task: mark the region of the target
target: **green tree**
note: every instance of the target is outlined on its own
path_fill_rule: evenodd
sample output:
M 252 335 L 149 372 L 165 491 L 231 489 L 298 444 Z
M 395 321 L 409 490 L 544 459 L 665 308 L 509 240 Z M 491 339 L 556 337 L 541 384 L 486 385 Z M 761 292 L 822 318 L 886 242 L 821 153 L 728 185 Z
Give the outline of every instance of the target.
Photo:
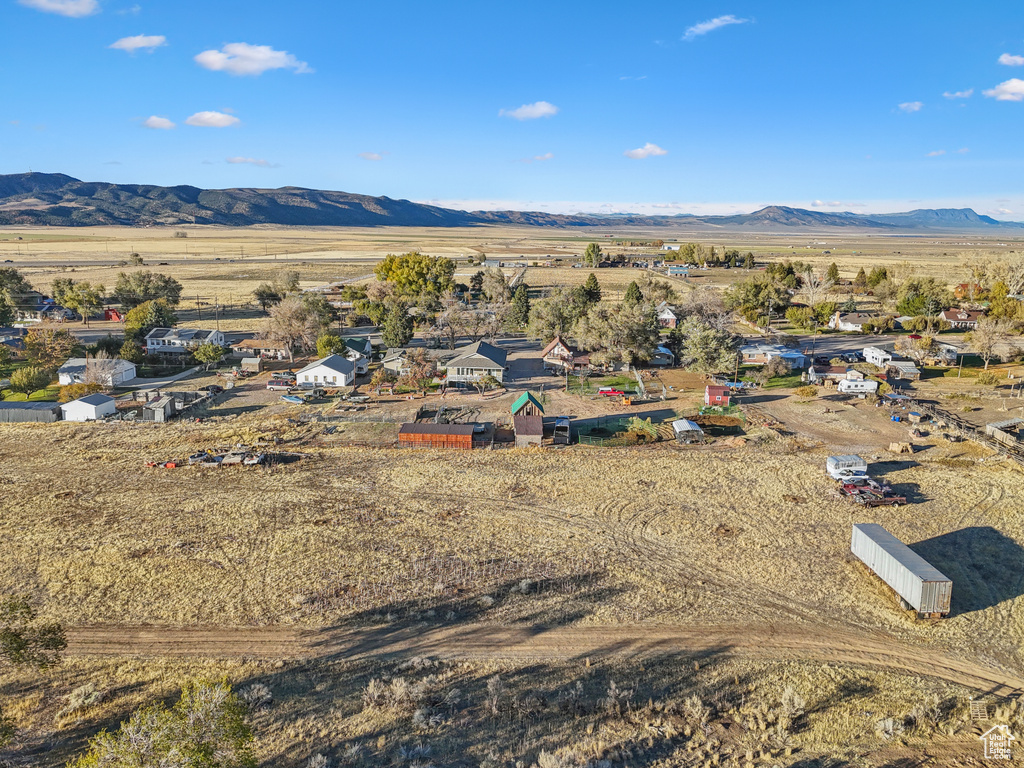
M 379 281 L 392 283 L 398 295 L 417 298 L 425 294 L 438 296 L 452 288 L 455 268 L 455 262 L 448 258 L 427 256 L 418 252 L 412 252 L 400 255 L 389 254 L 375 267 L 374 272 Z
M 660 329 L 654 309 L 649 305 L 631 305 L 623 303 L 611 306 L 599 305 L 594 307 L 576 323 L 574 334 L 582 346 L 592 351 L 592 358 L 606 362 L 622 361 L 631 365 L 648 360 L 660 339 Z
M 531 338 L 538 339 L 546 343 L 550 341 L 557 336 L 563 336 L 569 333 L 572 329 L 576 319 L 567 300 L 567 292 L 560 291 L 538 301 L 532 303 L 527 330 L 527 335 Z
M 269 307 L 279 303 L 283 296 L 270 284 L 265 283 L 260 285 L 252 291 L 254 299 L 260 304 L 263 311 L 267 312 Z
M 32 364 L 51 372 L 60 367 L 81 346 L 75 336 L 69 331 L 65 329 L 34 328 L 24 337 L 24 346 L 26 355 Z
M 628 307 L 637 307 L 643 300 L 643 295 L 639 286 L 636 281 L 632 281 L 627 287 L 623 300 L 623 304 Z
M 934 317 L 953 304 L 953 296 L 947 288 L 933 278 L 913 278 L 905 282 L 900 288 L 896 307 L 898 312 L 902 315 L 916 316 L 921 315 Z
M 493 267 L 485 270 L 482 287 L 482 291 L 489 301 L 494 302 L 504 302 L 508 299 L 509 293 L 509 288 L 508 281 L 503 271 L 498 268 Z
M 334 354 L 340 354 L 345 351 L 346 346 L 341 336 L 331 332 L 324 332 L 317 337 L 316 344 L 316 350 L 318 358 L 324 358 Z
M 753 253 L 748 251 L 744 258 L 744 263 L 743 265 L 745 269 L 752 269 L 756 267 L 755 259 Z
M 61 291 L 61 298 L 57 299 L 58 303 L 81 316 L 82 322 L 87 324 L 88 316 L 102 308 L 105 291 L 104 285 L 82 281 L 72 283 L 66 290 Z
M 863 267 L 861 267 L 853 280 L 853 286 L 855 291 L 862 292 L 867 288 L 868 282 L 868 278 Z
M 832 301 L 822 301 L 812 307 L 815 321 L 818 326 L 827 326 L 830 321 L 838 309 L 837 303 Z
M 810 330 L 816 326 L 816 320 L 814 311 L 809 307 L 792 307 L 786 310 L 785 316 L 787 320 L 793 325 L 801 329 Z
M 598 243 L 589 243 L 586 248 L 583 255 L 583 263 L 588 266 L 595 267 L 599 265 L 604 259 L 604 255 L 600 246 Z
M 395 383 L 398 377 L 391 371 L 381 366 L 374 371 L 370 381 L 370 386 L 379 394 L 380 390 L 386 385 Z
M 146 302 L 164 299 L 169 306 L 176 306 L 180 301 L 182 286 L 179 282 L 169 276 L 147 270 L 132 273 L 119 272 L 112 297 L 125 307 L 130 309 L 138 306 Z
M 220 361 L 227 351 L 224 347 L 209 342 L 205 342 L 197 347 L 192 353 L 196 360 L 204 365 L 204 370 L 209 370 L 210 365 Z
M 841 310 L 845 313 L 851 313 L 857 311 L 857 303 L 853 295 L 850 295 L 844 303 Z
M 145 302 L 133 308 L 125 315 L 124 328 L 126 337 L 131 340 L 140 341 L 154 328 L 168 328 L 176 324 L 178 319 L 165 299 L 159 299 Z
M 873 289 L 882 282 L 890 279 L 890 275 L 888 269 L 883 266 L 875 266 L 867 277 L 865 283 L 867 287 Z M 863 267 L 860 271 L 863 272 Z
M 14 355 L 12 349 L 7 344 L 0 343 L 0 371 L 10 365 Z
M 600 302 L 602 298 L 602 291 L 595 273 L 591 272 L 583 285 L 586 298 L 589 304 L 596 304 Z
M 220 683 L 198 682 L 184 686 L 179 700 L 171 709 L 160 703 L 138 710 L 114 732 L 103 731 L 91 740 L 88 752 L 68 764 L 69 768 L 101 768 L 105 766 L 120 766 L 138 768 L 256 768 L 258 763 L 252 752 L 253 735 L 247 721 L 248 709 L 244 701 L 231 691 L 229 684 L 225 681 Z
M 521 328 L 529 322 L 530 312 L 531 307 L 528 287 L 524 284 L 520 283 L 517 287 L 513 296 L 507 321 L 510 327 L 517 328 Z
M 753 276 L 731 286 L 725 291 L 724 300 L 727 308 L 738 311 L 751 322 L 764 315 L 773 315 L 788 308 L 791 302 L 791 298 L 785 286 L 767 274 Z
M 118 356 L 122 359 L 132 363 L 138 364 L 142 362 L 144 358 L 144 354 L 138 344 L 130 340 L 126 339 L 120 349 Z
M 840 275 L 838 267 L 836 263 L 832 262 L 827 269 L 826 274 L 826 280 L 833 285 L 839 284 L 840 279 Z
M 406 346 L 414 335 L 414 324 L 413 319 L 406 304 L 402 302 L 392 302 L 382 328 L 382 339 L 385 346 L 389 348 L 398 348 Z
M 77 383 L 61 386 L 58 393 L 58 402 L 65 403 L 78 399 L 87 395 L 96 393 L 103 392 L 105 388 L 102 384 L 92 382 L 88 383 Z
M 478 294 L 482 293 L 483 289 L 484 279 L 485 274 L 483 270 L 479 270 L 470 277 L 470 288 L 473 293 Z
M 35 366 L 26 366 L 14 371 L 10 377 L 10 389 L 15 392 L 25 394 L 27 398 L 32 394 L 46 388 L 50 383 L 52 379 L 51 371 Z
M 727 331 L 715 328 L 697 317 L 691 317 L 678 327 L 678 334 L 682 340 L 679 358 L 680 362 L 691 370 L 704 373 L 720 373 L 733 371 L 738 361 L 738 342 L 735 336 Z

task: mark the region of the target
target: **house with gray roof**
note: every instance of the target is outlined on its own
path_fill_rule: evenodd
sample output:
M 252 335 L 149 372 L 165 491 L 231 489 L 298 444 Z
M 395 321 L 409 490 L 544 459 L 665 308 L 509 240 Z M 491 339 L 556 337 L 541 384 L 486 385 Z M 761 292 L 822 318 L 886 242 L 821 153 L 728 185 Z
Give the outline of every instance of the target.
M 210 343 L 223 347 L 225 346 L 225 337 L 220 331 L 214 330 L 187 328 L 154 328 L 145 337 L 146 354 L 165 355 L 182 355 L 190 353 L 196 348 L 205 343 Z
M 473 344 L 455 350 L 456 354 L 445 365 L 447 372 L 447 384 L 458 386 L 470 385 L 488 375 L 492 376 L 499 382 L 503 383 L 507 354 L 505 350 L 484 341 L 479 341 Z

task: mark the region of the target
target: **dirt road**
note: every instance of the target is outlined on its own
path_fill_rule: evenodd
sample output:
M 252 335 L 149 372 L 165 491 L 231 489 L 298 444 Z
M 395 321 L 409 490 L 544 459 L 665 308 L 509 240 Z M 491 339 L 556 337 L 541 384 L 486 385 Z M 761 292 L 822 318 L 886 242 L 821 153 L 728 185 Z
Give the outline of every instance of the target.
M 930 650 L 902 645 L 883 635 L 846 633 L 777 625 L 679 627 L 650 625 L 548 627 L 487 625 L 480 624 L 448 627 L 412 626 L 314 630 L 256 627 L 222 628 L 177 628 L 146 626 L 79 627 L 68 630 L 69 656 L 181 656 L 310 659 L 383 659 L 418 656 L 454 660 L 479 659 L 536 660 L 560 661 L 626 655 L 634 657 L 673 654 L 711 658 L 716 656 L 779 659 L 801 659 L 873 667 L 945 680 L 998 696 L 1024 694 L 1024 675 L 1007 673 Z

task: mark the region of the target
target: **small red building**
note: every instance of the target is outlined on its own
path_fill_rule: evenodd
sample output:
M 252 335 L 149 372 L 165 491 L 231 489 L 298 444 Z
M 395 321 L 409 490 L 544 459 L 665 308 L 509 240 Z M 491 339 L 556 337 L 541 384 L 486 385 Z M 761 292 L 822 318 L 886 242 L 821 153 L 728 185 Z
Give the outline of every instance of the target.
M 416 448 L 445 448 L 469 450 L 473 448 L 474 424 L 435 424 L 405 423 L 400 426 L 399 437 L 399 447 Z
M 707 385 L 705 392 L 705 406 L 729 406 L 730 402 L 730 390 L 727 386 L 711 385 Z

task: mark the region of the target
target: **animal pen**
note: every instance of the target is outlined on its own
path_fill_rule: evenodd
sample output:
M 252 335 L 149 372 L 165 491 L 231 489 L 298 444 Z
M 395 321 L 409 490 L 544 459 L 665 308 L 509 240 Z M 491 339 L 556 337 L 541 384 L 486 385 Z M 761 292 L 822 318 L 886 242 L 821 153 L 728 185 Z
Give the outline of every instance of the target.
M 428 449 L 440 448 L 470 450 L 474 447 L 473 434 L 474 428 L 473 424 L 436 424 L 406 423 L 401 425 L 399 432 L 398 446 L 405 448 Z

